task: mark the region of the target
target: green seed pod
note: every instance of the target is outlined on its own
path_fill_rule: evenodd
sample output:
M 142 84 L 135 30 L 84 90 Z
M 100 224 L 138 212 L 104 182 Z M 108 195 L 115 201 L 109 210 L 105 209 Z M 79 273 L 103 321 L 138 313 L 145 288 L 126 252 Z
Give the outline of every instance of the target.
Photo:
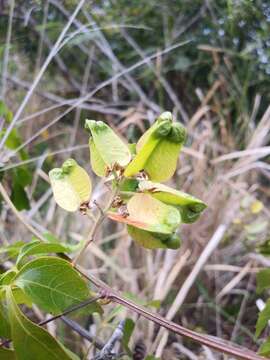
M 191 223 L 196 221 L 199 217 L 201 213 L 207 206 L 204 202 L 197 198 L 191 195 L 186 193 L 169 187 L 165 185 L 149 181 L 139 181 L 139 188 L 142 192 L 151 194 L 151 196 L 161 201 L 166 204 L 175 206 L 179 210 L 181 215 L 181 219 L 183 223 Z
M 136 148 L 137 154 L 127 167 L 124 173 L 124 176 L 129 177 L 136 175 L 139 171 L 144 170 L 152 181 L 167 181 L 172 177 L 176 169 L 178 156 L 182 146 L 186 138 L 185 134 L 186 132 L 184 128 L 179 124 L 172 122 L 172 113 L 167 112 L 160 115 L 156 122 L 146 132 L 139 140 Z
M 153 198 L 151 195 L 138 193 L 132 197 L 127 203 L 127 215 L 124 216 L 110 211 L 107 216 L 113 220 L 131 225 L 138 228 L 152 232 L 156 232 L 165 234 L 169 234 L 173 233 L 177 229 L 181 222 L 181 218 L 178 210 L 172 206 L 167 205 L 158 200 Z
M 113 131 L 108 125 L 101 121 L 86 120 L 85 124 L 85 128 L 89 130 L 92 136 L 89 140 L 90 156 L 92 168 L 95 173 L 99 176 L 105 176 L 107 168 L 112 168 L 116 164 L 117 164 L 123 167 L 129 163 L 131 159 L 131 154 L 129 148 Z
M 55 200 L 58 205 L 67 211 L 73 212 L 79 209 L 81 204 L 89 201 L 91 193 L 92 187 L 91 181 L 87 173 L 83 168 L 78 165 L 76 161 L 72 159 L 68 159 L 63 163 L 62 168 L 57 168 L 53 169 L 49 172 L 49 176 Z

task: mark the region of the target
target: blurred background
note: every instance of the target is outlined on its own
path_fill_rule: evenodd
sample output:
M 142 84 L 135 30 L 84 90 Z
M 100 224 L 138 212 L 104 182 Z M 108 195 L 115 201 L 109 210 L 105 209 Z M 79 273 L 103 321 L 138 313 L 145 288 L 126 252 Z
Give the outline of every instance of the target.
M 181 226 L 183 244 L 180 250 L 148 250 L 141 248 L 130 239 L 123 225 L 105 221 L 98 232 L 96 239 L 82 258 L 81 265 L 133 300 L 191 329 L 230 340 L 256 351 L 268 332 L 259 339 L 253 337 L 259 311 L 255 303 L 259 299 L 266 302 L 267 294 L 256 294 L 256 272 L 270 265 L 269 206 L 270 187 L 269 142 L 270 118 L 270 5 L 269 1 L 229 0 L 225 1 L 149 0 L 106 0 L 102 1 L 48 0 L 40 1 L 0 0 L 0 7 L 0 132 L 0 179 L 23 220 L 51 239 L 58 239 L 75 250 L 87 236 L 92 222 L 80 214 L 70 214 L 56 206 L 48 180 L 48 171 L 72 156 L 91 174 L 94 184 L 94 198 L 101 206 L 107 197 L 105 184 L 91 172 L 89 161 L 88 135 L 84 128 L 85 118 L 104 121 L 130 142 L 135 142 L 163 110 L 171 111 L 177 120 L 186 126 L 189 134 L 187 143 L 180 156 L 178 170 L 170 184 L 205 201 L 209 206 L 197 223 Z M 159 329 L 151 323 L 119 306 L 108 305 L 103 316 L 96 315 L 77 319 L 78 323 L 105 342 L 121 319 L 132 319 L 135 325 L 129 345 L 131 352 L 121 358 L 139 360 L 151 355 L 150 359 L 218 359 L 225 358 L 211 350 Z M 2 247 L 13 244 L 16 255 L 16 242 L 31 240 L 31 234 L 2 200 L 0 224 L 0 240 Z M 49 330 L 58 336 L 83 359 L 94 355 L 95 349 L 63 324 L 49 325 Z M 1 263 L 9 262 L 6 252 L 0 250 Z

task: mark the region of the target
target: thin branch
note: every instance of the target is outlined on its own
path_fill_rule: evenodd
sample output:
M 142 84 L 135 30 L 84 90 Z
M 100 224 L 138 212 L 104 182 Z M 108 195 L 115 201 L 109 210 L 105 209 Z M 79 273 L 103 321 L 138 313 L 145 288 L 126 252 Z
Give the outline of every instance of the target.
M 94 336 L 93 336 L 85 329 L 76 322 L 62 315 L 61 320 L 75 332 L 79 334 L 79 335 L 87 340 L 93 344 L 97 349 L 101 350 L 104 346 L 104 344 L 98 339 Z
M 124 328 L 125 324 L 125 320 L 122 320 L 117 327 L 110 338 L 109 339 L 100 352 L 97 356 L 95 356 L 94 360 L 110 360 L 114 358 L 116 354 L 114 352 L 113 354 L 113 349 L 116 343 L 122 339 L 123 335 Z

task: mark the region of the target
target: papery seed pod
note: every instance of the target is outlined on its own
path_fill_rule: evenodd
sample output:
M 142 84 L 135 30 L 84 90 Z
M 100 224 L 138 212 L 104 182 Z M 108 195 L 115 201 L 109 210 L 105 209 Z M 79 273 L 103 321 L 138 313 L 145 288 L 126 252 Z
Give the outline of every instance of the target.
M 144 170 L 152 181 L 167 181 L 172 177 L 176 169 L 177 161 L 180 150 L 186 139 L 186 129 L 179 123 L 172 122 L 172 114 L 169 112 L 164 112 L 139 140 L 136 147 L 137 154 L 127 167 L 124 173 L 124 176 L 129 177 L 136 175 L 139 171 Z
M 175 234 L 166 234 L 150 232 L 145 230 L 140 229 L 130 225 L 128 225 L 127 228 L 129 234 L 136 243 L 141 246 L 147 249 L 167 248 L 174 249 L 178 249 L 181 245 L 181 240 L 179 236 Z
M 152 232 L 156 232 L 166 234 L 173 234 L 180 224 L 181 223 L 181 219 L 179 211 L 173 207 L 165 204 L 158 200 L 153 198 L 152 195 L 139 193 L 130 198 L 130 199 L 127 203 L 127 210 L 128 216 L 122 216 L 114 212 L 109 212 L 108 217 L 116 221 L 128 224 L 138 228 Z
M 174 189 L 162 184 L 156 183 L 149 181 L 140 181 L 138 187 L 142 192 L 151 194 L 154 198 L 159 200 L 166 204 L 176 206 L 179 210 L 181 215 L 181 219 L 183 223 L 191 223 L 196 221 L 199 217 L 201 213 L 207 206 L 204 202 L 197 198 L 191 195 L 181 191 Z
M 130 162 L 131 158 L 131 154 L 129 148 L 114 132 L 108 125 L 101 121 L 86 120 L 85 124 L 85 128 L 89 130 L 91 134 L 91 136 L 89 140 L 90 156 L 92 168 L 97 175 L 102 177 L 106 175 L 107 168 L 113 168 L 114 165 L 117 164 L 121 167 L 125 166 Z
M 91 194 L 92 188 L 91 181 L 87 173 L 83 168 L 78 165 L 76 161 L 72 159 L 67 159 L 63 164 L 61 168 L 57 168 L 53 169 L 49 172 L 49 176 L 53 192 L 54 198 L 57 204 L 61 207 L 67 211 L 73 212 L 79 209 L 81 205 L 89 202 Z

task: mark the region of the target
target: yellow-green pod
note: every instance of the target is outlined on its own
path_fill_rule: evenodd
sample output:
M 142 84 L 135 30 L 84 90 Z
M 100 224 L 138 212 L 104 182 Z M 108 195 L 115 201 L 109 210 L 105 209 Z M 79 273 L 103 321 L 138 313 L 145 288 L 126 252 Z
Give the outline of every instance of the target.
M 151 195 L 138 193 L 131 198 L 127 203 L 127 213 L 129 214 L 124 216 L 113 212 L 110 212 L 107 216 L 113 220 L 131 225 L 138 228 L 152 232 L 167 234 L 173 233 L 181 223 L 181 218 L 178 210 L 171 206 L 165 204 L 158 200 L 153 198 Z
M 181 216 L 182 222 L 187 223 L 191 223 L 196 221 L 199 217 L 201 213 L 207 206 L 203 201 L 189 194 L 169 187 L 163 184 L 153 182 L 149 181 L 140 181 L 138 186 L 140 191 L 151 194 L 154 198 L 159 200 L 166 204 L 170 205 L 175 206 L 179 209 Z
M 127 228 L 129 234 L 136 243 L 145 248 L 150 249 L 164 248 L 177 249 L 180 247 L 181 243 L 180 237 L 175 234 L 171 234 L 167 235 L 158 233 L 155 233 L 140 229 L 130 225 L 128 225 Z
M 73 212 L 79 209 L 81 204 L 89 201 L 91 195 L 92 187 L 91 181 L 87 173 L 83 168 L 78 165 L 76 161 L 72 159 L 67 159 L 63 164 L 61 168 L 57 168 L 53 169 L 49 172 L 49 176 L 53 192 L 54 198 L 57 204 L 61 207 L 67 211 Z
M 176 169 L 178 156 L 182 146 L 184 144 L 186 137 L 186 129 L 179 123 L 172 122 L 172 113 L 166 112 L 161 115 L 153 125 L 140 139 L 136 147 L 137 154 L 127 167 L 124 173 L 125 177 L 130 177 L 136 175 L 139 171 L 144 170 L 152 181 L 167 181 L 172 177 Z
M 108 125 L 101 121 L 86 120 L 85 124 L 85 128 L 90 131 L 91 135 L 89 142 L 91 165 L 94 172 L 99 176 L 105 176 L 107 168 L 112 168 L 116 164 L 124 167 L 130 162 L 131 158 L 131 154 L 129 148 L 114 132 Z

